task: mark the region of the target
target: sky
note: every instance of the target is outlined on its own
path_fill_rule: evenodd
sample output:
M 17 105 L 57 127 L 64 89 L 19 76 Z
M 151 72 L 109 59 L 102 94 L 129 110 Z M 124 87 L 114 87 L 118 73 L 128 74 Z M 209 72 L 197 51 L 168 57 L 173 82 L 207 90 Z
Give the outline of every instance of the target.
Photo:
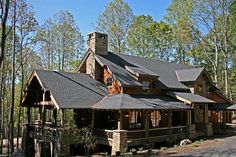
M 32 5 L 34 9 L 37 20 L 40 24 L 44 23 L 48 18 L 53 17 L 54 14 L 61 10 L 67 10 L 73 14 L 75 20 L 78 25 L 83 36 L 86 37 L 87 34 L 94 31 L 94 28 L 96 25 L 97 18 L 100 13 L 105 10 L 105 6 L 112 0 L 27 0 L 28 3 L 32 4 Z M 158 21 L 162 20 L 166 12 L 166 9 L 170 3 L 171 0 L 125 0 L 129 5 L 133 11 L 134 15 L 151 15 L 154 19 Z

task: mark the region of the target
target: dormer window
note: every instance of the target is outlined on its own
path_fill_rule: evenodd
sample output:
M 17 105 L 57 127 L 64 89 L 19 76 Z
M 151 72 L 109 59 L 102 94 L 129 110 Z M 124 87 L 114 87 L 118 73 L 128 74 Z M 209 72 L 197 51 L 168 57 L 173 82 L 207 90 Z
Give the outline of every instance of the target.
M 113 78 L 110 76 L 105 78 L 105 82 L 108 87 L 112 86 L 113 82 Z
M 143 83 L 143 90 L 148 91 L 150 88 L 150 82 L 146 81 L 141 82 Z

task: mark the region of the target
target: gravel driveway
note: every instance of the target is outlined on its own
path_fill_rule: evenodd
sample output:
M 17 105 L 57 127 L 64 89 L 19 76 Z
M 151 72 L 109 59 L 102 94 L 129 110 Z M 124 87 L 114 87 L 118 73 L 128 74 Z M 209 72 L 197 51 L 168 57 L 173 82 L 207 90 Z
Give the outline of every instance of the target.
M 200 151 L 192 153 L 181 154 L 175 155 L 171 155 L 174 157 L 236 157 L 236 136 L 232 136 L 230 137 L 226 137 L 222 139 L 224 139 L 224 143 L 221 145 L 214 148 L 209 149 L 202 151 Z

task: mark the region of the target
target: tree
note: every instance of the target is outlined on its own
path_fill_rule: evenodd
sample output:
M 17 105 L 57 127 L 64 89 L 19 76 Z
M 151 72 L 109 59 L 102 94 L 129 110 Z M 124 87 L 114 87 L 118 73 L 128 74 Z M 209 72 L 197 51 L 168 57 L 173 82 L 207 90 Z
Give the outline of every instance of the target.
M 37 28 L 37 22 L 34 16 L 34 12 L 32 11 L 32 7 L 29 5 L 23 0 L 18 0 L 17 3 L 17 22 L 16 20 L 17 29 L 19 40 L 19 50 L 18 63 L 20 71 L 19 78 L 20 76 L 20 95 L 19 102 L 20 106 L 21 106 L 21 103 L 23 99 L 23 92 L 24 86 L 26 82 L 24 77 L 29 75 L 27 70 L 29 70 L 26 65 L 33 65 L 28 63 L 29 59 L 34 53 L 32 53 L 32 50 L 36 44 L 34 40 L 35 35 L 34 31 L 35 32 Z M 22 109 L 23 108 L 19 107 L 18 115 L 17 130 L 17 149 L 19 145 L 19 140 L 20 132 L 23 132 L 23 130 L 20 130 L 20 127 L 21 119 L 24 120 L 23 117 L 24 112 L 22 112 Z M 22 114 L 22 119 L 21 117 Z M 23 126 L 23 121 L 22 124 Z
M 7 35 L 6 30 L 7 20 L 8 18 L 9 4 L 10 3 L 9 0 L 1 0 L 0 3 L 1 9 L 0 7 L 1 12 L 0 14 L 1 20 L 0 18 L 1 22 L 1 45 L 0 60 L 0 68 L 4 59 L 5 47 L 5 43 Z
M 44 66 L 49 70 L 58 69 L 56 70 L 63 71 L 71 71 L 75 70 L 75 66 L 74 65 L 79 63 L 79 60 L 81 55 L 84 51 L 84 41 L 83 37 L 80 32 L 79 28 L 75 23 L 73 16 L 70 12 L 66 11 L 61 11 L 57 13 L 56 13 L 54 17 L 47 20 L 40 28 L 37 34 L 37 38 L 41 53 L 42 59 L 44 63 Z
M 127 42 L 128 40 L 128 46 L 130 53 L 140 56 L 144 56 L 152 58 L 158 58 L 164 60 L 170 60 L 172 53 L 173 42 L 172 30 L 169 25 L 168 25 L 162 21 L 161 22 L 157 22 L 153 20 L 151 16 L 146 16 L 142 15 L 134 18 L 133 22 L 130 26 L 128 33 Z
M 194 6 L 194 0 L 173 0 L 170 5 L 167 9 L 167 14 L 166 18 L 170 25 L 172 25 L 174 37 L 175 39 L 176 59 L 175 61 L 178 62 L 183 63 L 187 63 L 189 59 L 187 54 L 189 50 L 190 50 L 195 46 L 195 42 L 194 35 L 196 30 L 194 26 L 194 24 L 191 18 L 192 18 L 192 14 Z
M 168 21 L 174 25 L 174 32 L 177 32 L 176 40 L 181 49 L 188 55 L 190 61 L 201 61 L 197 64 L 209 64 L 212 66 L 208 66 L 208 70 L 213 72 L 213 76 L 216 86 L 220 87 L 224 89 L 226 96 L 229 90 L 228 87 L 229 86 L 228 79 L 228 71 L 230 64 L 230 50 L 229 52 L 231 38 L 229 32 L 229 25 L 230 27 L 229 18 L 229 8 L 230 0 L 214 1 L 216 0 L 185 0 L 187 1 L 179 0 L 174 0 L 168 9 L 168 13 L 167 17 Z M 223 73 L 220 73 L 220 70 L 223 70 Z
M 126 3 L 122 0 L 114 0 L 107 5 L 104 11 L 98 17 L 98 19 L 96 29 L 98 31 L 100 31 L 108 34 L 109 38 L 109 49 L 114 52 L 121 53 L 125 53 L 126 51 L 126 41 L 128 30 L 129 27 L 133 19 L 133 14 L 131 9 L 127 3 Z
M 150 24 L 154 21 L 151 16 L 148 16 L 143 15 L 135 17 L 129 28 L 128 33 L 127 41 L 128 45 L 129 53 L 133 54 L 133 55 L 150 57 L 153 58 L 152 56 L 154 56 L 155 52 L 152 52 L 152 48 L 150 42 L 150 41 L 152 37 L 150 33 L 148 28 Z

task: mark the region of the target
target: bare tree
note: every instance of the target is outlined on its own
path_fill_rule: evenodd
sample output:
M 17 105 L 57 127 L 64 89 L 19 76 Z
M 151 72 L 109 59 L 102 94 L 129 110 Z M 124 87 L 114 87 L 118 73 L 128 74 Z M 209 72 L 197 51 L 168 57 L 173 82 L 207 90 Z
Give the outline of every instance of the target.
M 2 0 L 0 1 L 0 5 L 1 9 L 0 7 L 1 12 L 0 16 L 1 24 L 1 39 L 0 43 L 1 41 L 0 45 L 1 43 L 0 59 L 0 68 L 4 59 L 5 45 L 6 37 L 7 37 L 6 33 L 7 35 L 6 30 L 6 24 L 8 16 L 9 6 L 9 2 L 10 4 L 9 0 Z

